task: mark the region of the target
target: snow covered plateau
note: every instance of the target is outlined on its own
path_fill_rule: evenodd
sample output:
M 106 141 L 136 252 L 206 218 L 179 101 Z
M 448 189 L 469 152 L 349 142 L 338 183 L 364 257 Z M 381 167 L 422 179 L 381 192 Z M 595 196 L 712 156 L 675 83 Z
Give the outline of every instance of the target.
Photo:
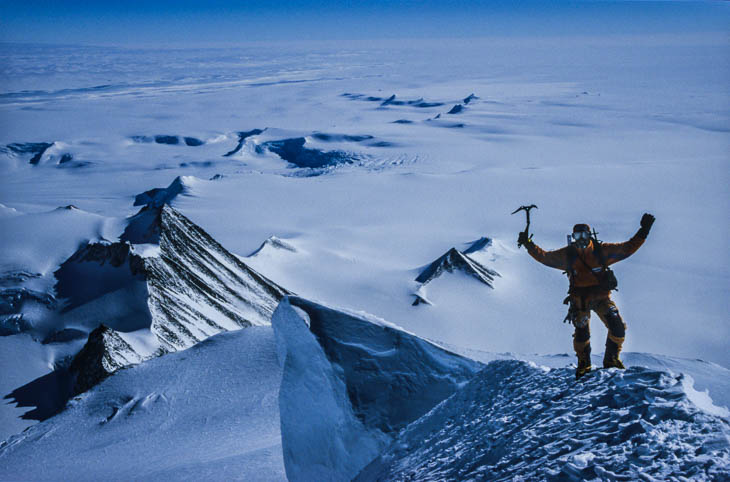
M 234 47 L 180 49 L 0 44 L 0 395 L 0 480 L 401 480 L 730 480 L 730 249 L 730 156 L 730 67 L 726 32 L 703 34 L 527 37 L 406 41 L 255 43 Z M 533 203 L 531 233 L 546 250 L 562 247 L 574 223 L 589 223 L 606 242 L 623 242 L 634 234 L 645 211 L 657 217 L 645 245 L 615 267 L 620 287 L 612 296 L 628 326 L 623 358 L 628 370 L 598 370 L 575 382 L 571 326 L 563 324 L 567 278 L 537 263 L 515 244 L 525 215 L 509 215 L 516 207 Z M 606 330 L 593 316 L 594 364 L 600 366 Z

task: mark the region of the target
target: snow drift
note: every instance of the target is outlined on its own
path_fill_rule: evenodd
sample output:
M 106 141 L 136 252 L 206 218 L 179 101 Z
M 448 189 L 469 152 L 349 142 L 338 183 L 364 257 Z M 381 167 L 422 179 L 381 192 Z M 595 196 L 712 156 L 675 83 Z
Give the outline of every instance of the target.
M 281 302 L 272 319 L 277 341 L 277 351 L 283 372 L 279 399 L 283 448 L 287 477 L 291 480 L 350 480 L 389 444 L 397 432 L 426 413 L 435 405 L 452 394 L 482 366 L 478 363 L 451 353 L 433 344 L 374 318 L 342 312 L 296 297 L 287 297 Z

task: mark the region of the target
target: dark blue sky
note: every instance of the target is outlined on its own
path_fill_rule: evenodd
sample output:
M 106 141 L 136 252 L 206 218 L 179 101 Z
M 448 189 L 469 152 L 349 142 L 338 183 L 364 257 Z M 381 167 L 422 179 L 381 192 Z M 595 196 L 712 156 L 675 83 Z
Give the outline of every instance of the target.
M 257 0 L 237 2 L 217 0 L 201 1 L 171 0 L 143 1 L 9 1 L 0 0 L 0 41 L 108 44 L 150 44 L 233 43 L 264 40 L 475 37 L 513 35 L 562 35 L 660 33 L 730 31 L 730 5 L 726 2 L 630 2 L 593 1 L 573 2 L 552 0 L 538 1 L 499 1 L 413 0 L 399 1 L 371 0 L 329 1 L 321 0 L 261 1 Z

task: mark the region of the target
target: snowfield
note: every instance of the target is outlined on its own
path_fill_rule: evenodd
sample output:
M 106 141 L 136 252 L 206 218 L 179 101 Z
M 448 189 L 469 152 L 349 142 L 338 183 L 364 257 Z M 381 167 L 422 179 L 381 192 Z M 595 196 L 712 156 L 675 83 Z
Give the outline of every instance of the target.
M 251 43 L 235 47 L 170 49 L 0 43 L 0 479 L 137 480 L 159 479 L 330 480 L 544 479 L 730 479 L 730 324 L 730 226 L 726 221 L 730 205 L 730 71 L 726 31 L 653 33 L 639 29 L 630 33 L 445 39 Z M 515 245 L 525 215 L 509 215 L 516 207 L 533 203 L 531 231 L 541 248 L 560 249 L 575 222 L 589 223 L 605 242 L 623 242 L 634 234 L 645 211 L 658 219 L 641 250 L 615 266 L 620 290 L 612 295 L 628 327 L 623 356 L 627 371 L 600 370 L 575 383 L 571 326 L 564 325 L 567 279 L 558 271 L 541 266 Z M 593 362 L 600 366 L 606 330 L 595 315 L 592 320 Z

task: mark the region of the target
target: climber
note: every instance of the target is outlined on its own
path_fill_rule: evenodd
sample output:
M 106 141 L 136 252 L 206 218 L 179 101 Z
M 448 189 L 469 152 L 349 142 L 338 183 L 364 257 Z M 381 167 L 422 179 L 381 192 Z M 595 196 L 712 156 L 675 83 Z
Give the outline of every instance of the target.
M 587 224 L 576 224 L 569 238 L 569 245 L 554 251 L 544 251 L 531 240 L 526 231 L 519 234 L 518 242 L 526 247 L 529 253 L 534 259 L 547 266 L 565 271 L 570 281 L 570 287 L 564 303 L 569 304 L 569 311 L 565 321 L 571 321 L 575 328 L 573 345 L 578 359 L 576 379 L 580 378 L 591 370 L 590 324 L 590 311 L 595 311 L 608 330 L 605 353 L 603 363 L 604 368 L 625 368 L 619 356 L 625 336 L 626 326 L 621 317 L 615 304 L 610 297 L 610 291 L 617 288 L 615 275 L 608 266 L 632 255 L 644 242 L 655 220 L 651 214 L 645 213 L 642 217 L 639 230 L 631 239 L 623 243 L 600 243 Z

